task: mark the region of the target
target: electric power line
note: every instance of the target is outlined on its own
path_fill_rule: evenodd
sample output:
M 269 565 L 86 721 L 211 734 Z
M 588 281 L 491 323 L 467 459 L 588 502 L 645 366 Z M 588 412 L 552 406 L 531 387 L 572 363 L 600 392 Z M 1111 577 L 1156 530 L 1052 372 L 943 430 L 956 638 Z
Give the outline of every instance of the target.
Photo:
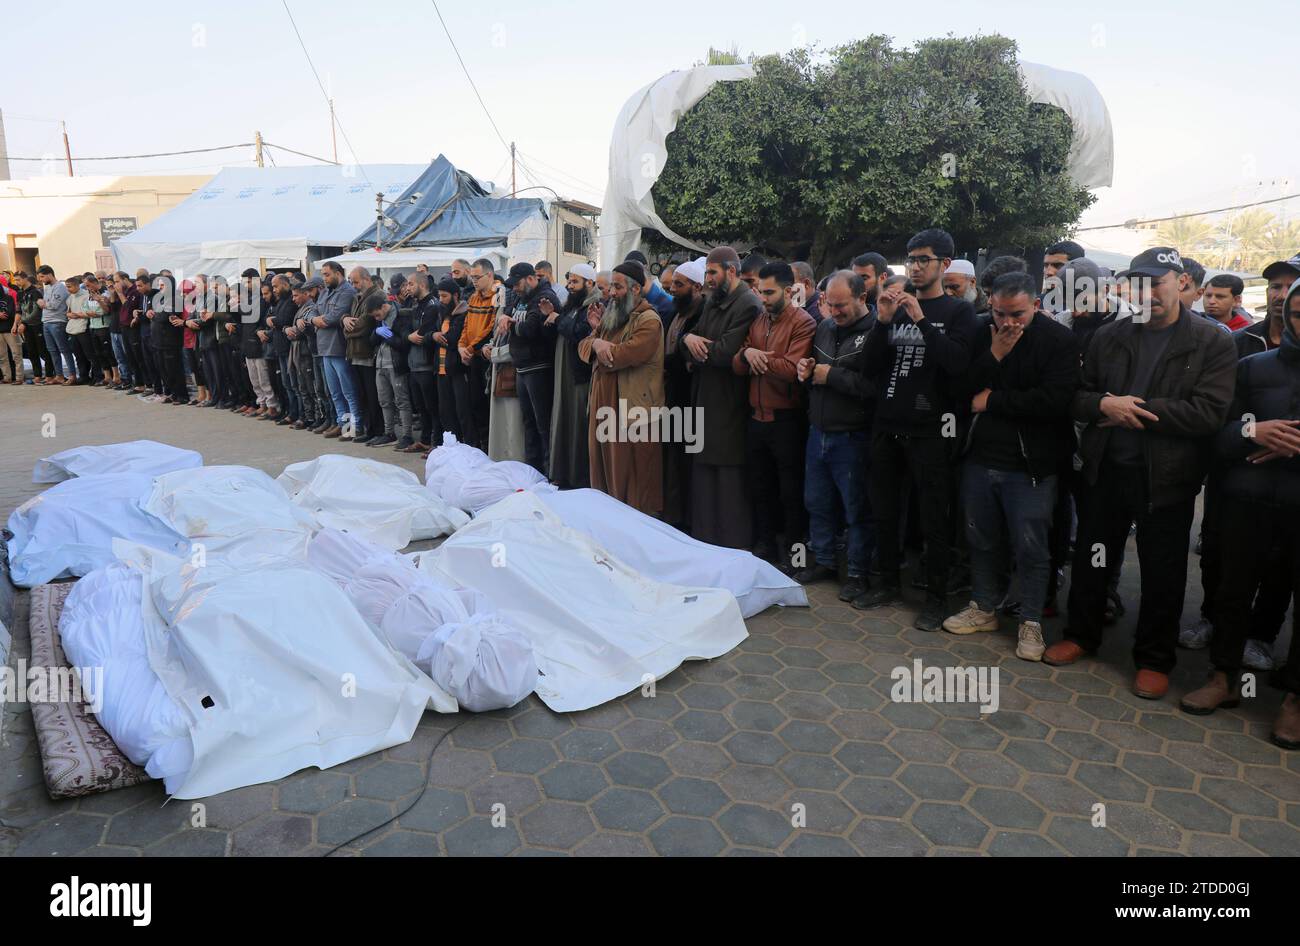
M 436 0 L 431 0 L 432 5 L 460 65 L 485 115 L 505 149 L 510 150 L 510 146 L 491 115 L 482 97 L 463 60 L 438 7 Z
M 308 64 L 327 103 L 330 103 L 330 97 L 318 73 L 305 44 L 286 0 L 282 0 L 283 5 Z M 332 120 L 336 122 L 342 134 L 355 162 L 367 184 L 374 186 L 360 161 L 341 120 L 331 106 Z
M 338 162 L 313 155 L 273 143 L 264 140 L 263 144 L 264 148 L 275 148 L 296 155 L 329 164 L 338 165 Z
M 253 146 L 252 142 L 241 144 L 177 151 L 148 154 L 113 156 L 100 156 L 92 157 L 74 156 L 73 160 L 77 162 L 92 161 L 107 161 L 176 156 L 188 154 L 205 153 L 249 147 Z M 24 161 L 41 162 L 51 160 L 62 160 L 62 156 L 52 154 L 41 157 L 22 157 L 8 156 L 9 161 Z
M 548 169 L 554 176 L 571 181 L 594 193 L 603 193 L 604 187 L 598 187 L 559 168 L 535 157 L 535 155 L 529 154 L 526 159 L 533 164 Z
M 1275 203 L 1300 197 L 1300 194 L 1294 194 L 1226 207 L 1154 218 L 1138 219 L 1118 224 L 1077 228 L 1075 232 L 1081 232 L 1108 229 L 1130 228 L 1137 225 L 1164 222 L 1175 220 L 1209 215 Z

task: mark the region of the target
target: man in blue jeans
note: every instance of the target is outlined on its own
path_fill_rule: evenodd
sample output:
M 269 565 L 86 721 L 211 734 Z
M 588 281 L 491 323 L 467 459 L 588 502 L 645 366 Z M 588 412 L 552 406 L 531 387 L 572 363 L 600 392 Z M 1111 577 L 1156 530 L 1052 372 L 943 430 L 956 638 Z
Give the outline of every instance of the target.
M 326 262 L 322 267 L 321 278 L 325 287 L 317 301 L 317 314 L 312 320 L 317 336 L 318 352 L 322 360 L 327 387 L 336 412 L 337 423 L 322 434 L 327 438 L 338 438 L 343 442 L 351 441 L 363 432 L 364 419 L 361 413 L 359 400 L 346 357 L 346 342 L 343 335 L 342 319 L 350 314 L 355 294 L 353 287 L 345 281 L 343 268 L 336 263 Z
M 954 379 L 954 394 L 969 412 L 961 440 L 966 458 L 960 487 L 970 556 L 973 599 L 965 609 L 943 621 L 944 630 L 961 635 L 998 630 L 997 604 L 1002 596 L 1004 529 L 1013 556 L 1021 606 L 1017 657 L 1038 662 L 1045 651 L 1041 622 L 1051 568 L 1050 533 L 1060 475 L 1070 464 L 1075 442 L 1069 408 L 1080 382 L 1080 358 L 1073 331 L 1040 312 L 1035 281 L 1026 273 L 1008 273 L 995 279 L 990 296 L 992 324 L 976 329 L 968 372 Z
M 805 457 L 804 501 L 809 515 L 810 560 L 792 576 L 802 584 L 838 578 L 835 553 L 837 493 L 848 529 L 846 578 L 838 598 L 850 602 L 868 590 L 867 571 L 875 540 L 867 494 L 874 387 L 861 370 L 861 357 L 867 336 L 875 321 L 866 299 L 864 278 L 850 271 L 839 271 L 830 278 L 823 294 L 823 304 L 832 316 L 817 324 L 811 356 L 799 360 L 796 376 L 808 389 L 810 426 Z
M 68 292 L 64 283 L 56 279 L 52 266 L 44 265 L 37 270 L 38 281 L 43 285 L 42 298 L 37 302 L 42 311 L 42 328 L 47 348 L 52 354 L 55 365 L 55 384 L 75 384 L 77 376 L 76 365 L 71 342 L 66 335 L 66 327 L 68 316 Z M 65 366 L 68 370 L 65 375 L 63 370 Z

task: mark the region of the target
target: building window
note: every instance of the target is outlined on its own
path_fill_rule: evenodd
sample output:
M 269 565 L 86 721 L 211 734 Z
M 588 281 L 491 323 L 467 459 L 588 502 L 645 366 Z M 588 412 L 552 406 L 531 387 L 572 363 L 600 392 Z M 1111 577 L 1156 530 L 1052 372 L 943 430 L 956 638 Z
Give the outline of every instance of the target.
M 590 231 L 585 228 L 568 223 L 564 223 L 564 252 L 584 257 L 588 255 L 590 244 Z

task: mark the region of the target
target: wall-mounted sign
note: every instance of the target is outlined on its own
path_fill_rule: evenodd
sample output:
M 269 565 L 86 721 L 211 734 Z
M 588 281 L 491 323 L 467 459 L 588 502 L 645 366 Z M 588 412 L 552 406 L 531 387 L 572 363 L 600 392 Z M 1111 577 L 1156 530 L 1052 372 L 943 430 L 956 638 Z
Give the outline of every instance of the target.
M 137 219 L 133 217 L 103 217 L 99 219 L 101 234 L 101 245 L 107 247 L 111 246 L 111 241 L 134 232 L 137 228 Z

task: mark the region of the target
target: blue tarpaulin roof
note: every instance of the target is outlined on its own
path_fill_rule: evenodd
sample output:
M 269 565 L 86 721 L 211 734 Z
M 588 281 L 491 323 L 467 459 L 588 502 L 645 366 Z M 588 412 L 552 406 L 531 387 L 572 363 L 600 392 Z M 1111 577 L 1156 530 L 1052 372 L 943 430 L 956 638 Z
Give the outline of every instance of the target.
M 546 209 L 540 199 L 492 198 L 471 175 L 457 170 L 444 156 L 440 156 L 384 211 L 393 224 L 385 225 L 382 242 L 385 248 L 449 245 L 476 246 L 503 244 L 514 229 L 530 217 Z M 372 225 L 351 242 L 358 247 L 373 247 L 376 243 L 376 226 Z

